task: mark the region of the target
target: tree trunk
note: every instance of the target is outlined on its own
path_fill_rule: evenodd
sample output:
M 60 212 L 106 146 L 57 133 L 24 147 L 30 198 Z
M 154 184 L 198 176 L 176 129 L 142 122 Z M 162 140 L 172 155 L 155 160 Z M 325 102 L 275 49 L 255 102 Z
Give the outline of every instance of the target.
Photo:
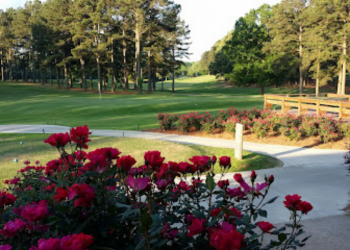
M 320 72 L 320 64 L 318 61 L 317 68 L 317 76 L 316 81 L 315 92 L 316 96 L 319 96 L 320 78 L 319 76 Z
M 24 81 L 27 82 L 28 82 L 28 68 L 26 64 L 25 68 L 24 77 Z
M 65 63 L 64 63 L 64 72 L 66 87 L 66 88 L 68 91 L 70 87 L 69 83 L 68 76 L 67 64 Z
M 172 52 L 173 52 L 172 59 L 172 92 L 175 92 L 175 50 L 173 47 Z
M 342 79 L 342 69 L 340 69 L 339 72 L 338 83 L 337 90 L 337 94 L 341 94 Z
M 53 78 L 52 71 L 52 67 L 50 64 L 50 82 L 51 88 L 53 85 Z
M 151 74 L 152 76 L 151 67 L 152 67 L 151 62 L 151 50 L 149 50 L 148 53 L 148 92 L 150 93 L 152 90 L 152 78 Z
M 347 36 L 344 36 L 343 49 L 343 58 L 342 79 L 341 90 L 341 94 L 344 95 L 345 93 L 346 82 L 347 62 L 346 58 L 347 54 Z
M 112 37 L 111 44 L 111 71 L 112 83 L 111 92 L 115 92 L 116 90 L 116 82 L 114 66 L 114 40 Z
M 81 75 L 82 85 L 85 91 L 87 91 L 87 84 L 86 80 L 85 67 L 85 60 L 81 58 L 80 60 L 81 68 Z
M 108 81 L 108 77 L 107 72 L 104 77 L 103 86 L 104 84 L 104 91 L 108 90 L 107 89 Z
M 96 57 L 97 66 L 98 76 L 98 89 L 101 93 L 102 91 L 102 83 L 101 79 L 102 80 L 101 76 L 101 72 L 100 59 L 99 57 Z
M 142 84 L 139 86 L 141 71 L 141 40 L 140 42 L 141 37 L 140 24 L 140 19 L 137 13 L 136 18 L 135 37 L 135 56 L 136 60 L 135 64 L 135 89 L 139 89 L 139 93 L 142 93 Z
M 33 83 L 36 83 L 36 73 L 35 69 L 34 60 L 32 60 L 32 77 Z
M 3 52 L 1 49 L 0 54 L 1 59 L 0 57 L 1 63 L 1 76 L 2 76 L 1 80 L 5 82 L 6 81 L 4 73 L 4 65 L 3 56 Z
M 93 80 L 92 71 L 91 69 L 90 78 L 90 87 L 92 91 L 93 89 Z
M 17 61 L 16 59 L 14 60 L 15 64 L 15 73 L 14 74 L 16 82 L 18 82 L 18 73 L 19 71 Z
M 10 49 L 8 52 L 7 59 L 8 73 L 8 78 L 9 80 L 13 80 L 12 77 L 12 69 L 10 59 Z
M 264 95 L 265 91 L 265 87 L 264 86 L 260 86 L 260 94 L 263 95 Z
M 60 88 L 60 71 L 58 66 L 56 64 L 56 77 L 58 88 Z
M 156 91 L 156 72 L 155 74 L 156 70 L 155 68 L 155 72 L 154 70 L 152 79 L 153 85 L 153 91 Z
M 127 44 L 125 38 L 125 29 L 123 29 L 123 38 L 124 36 L 123 43 L 123 56 L 124 72 L 124 83 L 125 93 L 129 88 L 128 77 L 127 60 L 126 56 L 127 52 Z
M 299 59 L 299 91 L 300 94 L 304 93 L 303 92 L 303 78 L 302 65 L 303 53 L 302 40 L 302 36 L 303 28 L 301 24 L 299 27 Z

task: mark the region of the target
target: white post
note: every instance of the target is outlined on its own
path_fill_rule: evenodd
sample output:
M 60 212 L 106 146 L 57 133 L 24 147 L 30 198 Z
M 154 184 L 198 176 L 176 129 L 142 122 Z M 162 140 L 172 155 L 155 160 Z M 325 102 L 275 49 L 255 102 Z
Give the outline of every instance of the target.
M 236 159 L 241 160 L 243 159 L 242 155 L 243 151 L 243 128 L 244 128 L 242 124 L 238 123 L 236 123 L 235 139 L 236 139 L 235 156 Z

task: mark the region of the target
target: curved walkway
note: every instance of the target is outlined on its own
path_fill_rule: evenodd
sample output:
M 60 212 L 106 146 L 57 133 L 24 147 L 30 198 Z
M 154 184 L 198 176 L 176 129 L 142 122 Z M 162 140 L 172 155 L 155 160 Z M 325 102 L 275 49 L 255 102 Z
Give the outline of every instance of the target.
M 260 144 L 244 142 L 244 150 L 270 155 L 281 160 L 284 164 L 283 168 L 278 168 L 258 171 L 260 176 L 273 174 L 275 177 L 275 182 L 271 190 L 270 197 L 279 196 L 274 206 L 269 207 L 268 211 L 274 215 L 268 220 L 274 223 L 285 222 L 289 217 L 289 212 L 283 208 L 282 202 L 285 195 L 297 193 L 304 199 L 312 203 L 315 209 L 305 218 L 310 219 L 324 218 L 323 220 L 336 218 L 335 219 L 339 220 L 339 216 L 344 215 L 343 209 L 348 203 L 348 193 L 350 189 L 350 177 L 348 176 L 347 167 L 343 164 L 344 160 L 343 157 L 346 151 L 342 150 L 330 150 L 306 148 L 301 148 L 288 146 Z M 108 130 L 92 130 L 93 135 L 101 136 L 128 137 L 159 140 L 178 143 L 229 148 L 234 148 L 235 144 L 233 140 L 228 140 L 165 134 L 134 131 Z M 71 127 L 47 125 L 0 125 L 0 133 L 48 133 L 67 132 Z M 246 172 L 242 174 L 248 177 L 249 173 Z M 226 176 L 232 179 L 232 173 Z M 343 217 L 350 221 L 349 217 Z M 348 223 L 348 227 L 350 230 L 350 223 Z

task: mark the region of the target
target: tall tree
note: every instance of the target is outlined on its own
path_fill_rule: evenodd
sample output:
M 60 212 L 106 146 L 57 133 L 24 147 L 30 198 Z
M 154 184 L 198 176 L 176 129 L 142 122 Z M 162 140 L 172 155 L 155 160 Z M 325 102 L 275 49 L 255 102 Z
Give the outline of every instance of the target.
M 298 57 L 299 61 L 298 70 L 299 68 L 299 92 L 302 93 L 303 89 L 303 55 L 304 41 L 305 25 L 305 21 L 303 13 L 308 5 L 308 0 L 282 0 L 282 2 L 273 7 L 273 15 L 270 19 L 268 25 L 270 30 L 270 34 L 273 38 L 269 44 L 269 50 L 273 53 L 290 53 Z

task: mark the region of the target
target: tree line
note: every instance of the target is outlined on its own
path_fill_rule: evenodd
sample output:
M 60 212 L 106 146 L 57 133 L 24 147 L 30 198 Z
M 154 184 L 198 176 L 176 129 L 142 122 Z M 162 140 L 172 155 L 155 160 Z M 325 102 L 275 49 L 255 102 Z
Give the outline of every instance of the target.
M 235 23 L 234 30 L 226 37 L 213 46 L 212 50 L 203 54 L 201 62 L 202 67 L 210 73 L 230 80 L 238 86 L 255 84 L 261 87 L 261 92 L 263 95 L 265 86 L 276 86 L 287 83 L 299 85 L 299 92 L 302 93 L 306 80 L 315 82 L 315 91 L 318 95 L 320 86 L 330 83 L 337 87 L 337 94 L 345 94 L 346 81 L 349 68 L 350 8 L 350 0 L 283 0 L 278 4 L 272 7 L 266 4 L 255 10 L 251 11 Z
M 189 55 L 189 39 L 190 31 L 188 25 L 180 18 L 181 6 L 169 0 L 48 0 L 42 4 L 39 0 L 34 0 L 17 9 L 0 10 L 0 53 L 1 81 L 7 80 L 39 82 L 46 84 L 56 82 L 59 87 L 69 89 L 73 87 L 74 79 L 79 79 L 81 88 L 87 90 L 93 87 L 93 79 L 97 79 L 99 91 L 106 90 L 107 85 L 111 79 L 111 91 L 114 92 L 118 86 L 122 86 L 126 91 L 130 88 L 129 83 L 133 82 L 134 88 L 141 92 L 144 80 L 147 79 L 148 92 L 156 90 L 156 83 L 158 79 L 169 77 L 173 79 L 172 90 L 175 91 L 175 72 L 184 64 L 181 60 Z

